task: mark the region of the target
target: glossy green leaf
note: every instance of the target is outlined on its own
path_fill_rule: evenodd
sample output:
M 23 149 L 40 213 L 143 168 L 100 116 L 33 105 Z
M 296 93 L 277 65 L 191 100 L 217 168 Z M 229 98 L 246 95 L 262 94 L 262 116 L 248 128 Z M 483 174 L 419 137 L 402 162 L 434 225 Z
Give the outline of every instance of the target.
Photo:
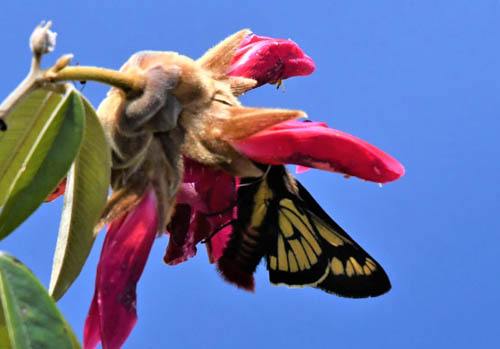
M 0 252 L 0 317 L 3 321 L 0 331 L 0 342 L 2 348 L 26 349 L 37 348 L 81 348 L 73 332 L 62 315 L 57 308 L 55 302 L 48 294 L 44 287 L 30 271 L 20 262 L 8 254 Z
M 100 217 L 106 203 L 111 172 L 111 152 L 103 129 L 93 108 L 84 98 L 85 112 L 85 125 L 83 141 L 78 155 L 68 175 L 63 210 L 53 265 L 49 291 L 53 298 L 60 299 L 79 274 L 89 254 L 95 238 L 94 227 Z
M 54 114 L 39 131 L 39 135 L 23 164 L 22 170 L 18 172 L 11 185 L 6 202 L 0 214 L 0 239 L 4 238 L 9 234 L 36 210 L 45 199 L 57 186 L 67 173 L 78 152 L 82 140 L 84 124 L 84 106 L 77 92 L 71 89 L 56 109 Z
M 42 130 L 47 123 L 51 123 L 53 129 L 61 126 L 54 119 L 56 113 L 54 112 L 63 98 L 62 94 L 57 93 L 46 90 L 39 89 L 27 96 L 7 117 L 9 127 L 7 131 L 0 133 L 0 206 L 3 206 L 14 183 L 16 178 L 27 162 L 34 146 L 39 145 L 38 153 L 36 158 L 37 162 L 32 161 L 30 165 L 33 170 L 29 173 L 33 175 L 45 157 L 49 147 L 43 145 L 46 143 L 51 144 L 55 138 L 56 132 L 48 132 L 44 137 L 40 137 Z M 27 176 L 24 180 L 30 180 Z

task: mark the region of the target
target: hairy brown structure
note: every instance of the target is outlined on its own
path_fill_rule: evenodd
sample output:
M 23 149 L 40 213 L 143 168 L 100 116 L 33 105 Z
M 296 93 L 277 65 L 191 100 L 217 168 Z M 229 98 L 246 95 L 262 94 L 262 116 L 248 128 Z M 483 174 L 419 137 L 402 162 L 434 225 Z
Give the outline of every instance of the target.
M 159 231 L 163 230 L 171 215 L 177 192 L 183 176 L 182 154 L 208 166 L 219 167 L 235 176 L 246 177 L 258 177 L 263 173 L 248 159 L 239 153 L 231 146 L 230 141 L 243 139 L 277 123 L 306 115 L 302 111 L 243 107 L 236 97 L 256 86 L 256 80 L 239 77 L 225 76 L 238 46 L 251 31 L 242 30 L 224 40 L 196 61 L 174 52 L 143 51 L 133 55 L 120 70 L 146 78 L 147 84 L 141 93 L 126 92 L 113 87 L 98 109 L 98 114 L 105 127 L 113 152 L 112 186 L 113 191 L 101 221 L 101 226 L 120 216 L 134 207 L 142 197 L 149 186 L 153 188 L 158 199 Z

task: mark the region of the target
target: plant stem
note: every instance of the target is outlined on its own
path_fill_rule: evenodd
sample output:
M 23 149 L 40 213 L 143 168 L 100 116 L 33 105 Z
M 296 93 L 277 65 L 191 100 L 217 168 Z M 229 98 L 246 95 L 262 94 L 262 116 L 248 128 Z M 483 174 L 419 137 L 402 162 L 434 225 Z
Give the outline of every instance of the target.
M 80 66 L 76 67 L 66 67 L 57 72 L 51 71 L 51 68 L 44 72 L 39 69 L 39 59 L 34 59 L 30 73 L 8 97 L 3 102 L 0 106 L 0 130 L 6 130 L 7 125 L 3 119 L 16 105 L 34 89 L 47 84 L 64 81 L 85 81 L 89 80 L 104 83 L 121 89 L 127 92 L 132 91 L 140 91 L 145 85 L 145 79 L 137 74 L 131 74 L 104 68 Z
M 49 82 L 66 81 L 85 81 L 89 80 L 104 83 L 121 89 L 125 91 L 140 91 L 145 85 L 145 79 L 135 74 L 126 73 L 109 69 L 95 67 L 77 66 L 73 66 L 69 67 L 66 67 L 56 73 L 48 75 Z
M 0 118 L 2 118 L 20 102 L 21 102 L 23 98 L 27 96 L 37 85 L 35 74 L 31 71 L 22 82 L 18 86 L 15 90 L 11 92 L 7 98 L 6 98 L 0 106 Z M 6 130 L 6 124 L 4 120 L 2 120 L 4 125 Z

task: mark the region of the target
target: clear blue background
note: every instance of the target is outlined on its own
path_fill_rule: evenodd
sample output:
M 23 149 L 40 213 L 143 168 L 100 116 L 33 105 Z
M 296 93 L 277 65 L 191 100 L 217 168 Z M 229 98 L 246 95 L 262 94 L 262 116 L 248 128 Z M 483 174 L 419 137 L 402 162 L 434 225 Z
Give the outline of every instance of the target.
M 139 321 L 125 348 L 324 348 L 441 348 L 498 347 L 500 296 L 499 150 L 500 82 L 500 0 L 465 1 L 253 1 L 241 2 L 155 1 L 3 2 L 0 14 L 1 43 L 0 74 L 0 98 L 4 98 L 26 74 L 30 63 L 28 36 L 41 19 L 54 20 L 53 29 L 59 33 L 56 52 L 46 57 L 46 67 L 63 53 L 75 53 L 74 63 L 117 68 L 134 52 L 145 49 L 174 50 L 195 58 L 229 34 L 246 27 L 261 35 L 293 39 L 315 60 L 317 67 L 315 74 L 285 81 L 285 94 L 268 85 L 245 95 L 242 101 L 247 105 L 305 109 L 312 120 L 325 121 L 332 127 L 365 139 L 402 161 L 408 173 L 400 180 L 383 186 L 316 170 L 297 176 L 327 211 L 386 268 L 394 288 L 385 296 L 363 300 L 344 299 L 313 289 L 293 290 L 269 285 L 265 268 L 261 265 L 256 275 L 256 294 L 245 293 L 222 281 L 207 260 L 203 245 L 194 259 L 173 268 L 161 262 L 168 238 L 157 239 L 137 290 Z M 44 206 L 11 237 L 0 243 L 0 248 L 14 254 L 30 267 L 43 282 L 48 285 L 62 199 Z M 81 276 L 59 304 L 80 338 L 93 291 L 95 271 L 104 234 L 100 235 Z M 83 91 L 96 106 L 108 88 L 89 82 Z

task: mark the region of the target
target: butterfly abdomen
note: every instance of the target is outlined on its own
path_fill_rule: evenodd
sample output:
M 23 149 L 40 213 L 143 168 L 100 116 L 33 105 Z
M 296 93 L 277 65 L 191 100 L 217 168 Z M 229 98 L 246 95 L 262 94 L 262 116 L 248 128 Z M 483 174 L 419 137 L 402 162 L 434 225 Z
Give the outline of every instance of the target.
M 247 290 L 254 291 L 255 284 L 253 275 L 260 261 L 265 254 L 269 245 L 268 237 L 262 233 L 262 228 L 268 219 L 268 208 L 272 194 L 265 180 L 245 186 L 245 181 L 238 192 L 238 196 L 241 200 L 238 204 L 237 219 L 233 222 L 231 237 L 217 265 L 218 269 L 225 280 Z
M 218 262 L 218 269 L 225 280 L 229 282 L 233 283 L 239 287 L 250 291 L 254 290 L 255 284 L 253 275 L 261 259 L 265 253 L 258 233 L 252 229 L 247 229 L 241 226 L 241 222 L 236 221 L 233 227 L 233 232 L 230 240 L 224 251 L 223 255 Z

